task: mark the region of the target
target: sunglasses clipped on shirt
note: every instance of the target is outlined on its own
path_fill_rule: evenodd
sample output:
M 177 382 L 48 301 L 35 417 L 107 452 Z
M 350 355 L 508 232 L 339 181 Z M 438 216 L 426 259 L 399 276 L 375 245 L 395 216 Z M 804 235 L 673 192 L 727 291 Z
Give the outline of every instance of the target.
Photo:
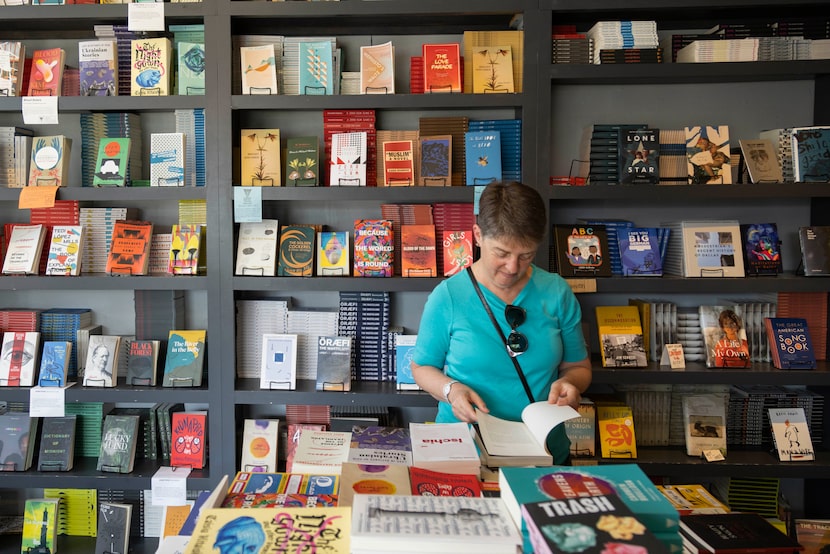
M 515 357 L 527 351 L 529 344 L 527 337 L 516 329 L 526 321 L 526 310 L 519 306 L 510 304 L 505 307 L 505 317 L 508 324 L 511 328 L 511 332 L 507 338 L 507 343 L 508 352 L 511 357 Z

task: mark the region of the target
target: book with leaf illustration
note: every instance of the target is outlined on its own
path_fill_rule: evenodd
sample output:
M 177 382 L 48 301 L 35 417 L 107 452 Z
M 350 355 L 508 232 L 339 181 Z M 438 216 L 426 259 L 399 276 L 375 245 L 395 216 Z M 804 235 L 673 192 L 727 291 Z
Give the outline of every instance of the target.
M 289 137 L 286 142 L 286 157 L 285 186 L 316 186 L 320 184 L 319 175 L 319 138 L 315 136 Z
M 28 185 L 33 186 L 65 186 L 68 176 L 71 153 L 72 139 L 63 135 L 46 136 L 34 137 L 32 145 Z
M 473 52 L 472 68 L 473 82 L 473 93 L 514 93 L 512 49 L 508 44 L 499 46 L 490 46 L 475 48 Z
M 267 129 L 242 129 L 240 144 L 241 159 L 240 182 L 241 186 L 281 186 L 280 130 L 275 128 Z

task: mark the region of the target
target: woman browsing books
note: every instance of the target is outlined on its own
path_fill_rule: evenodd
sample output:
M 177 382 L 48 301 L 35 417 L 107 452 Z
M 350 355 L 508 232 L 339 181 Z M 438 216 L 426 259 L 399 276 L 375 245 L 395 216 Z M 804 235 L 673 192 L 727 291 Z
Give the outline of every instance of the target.
M 547 228 L 544 202 L 533 188 L 517 182 L 489 184 L 479 199 L 479 212 L 473 233 L 481 254 L 467 272 L 461 272 L 440 283 L 431 293 L 424 308 L 413 357 L 413 375 L 418 385 L 440 401 L 436 422 L 476 422 L 476 409 L 510 421 L 521 421 L 521 410 L 534 399 L 576 407 L 591 381 L 591 366 L 581 327 L 581 309 L 569 285 L 558 275 L 547 272 L 532 263 Z M 569 444 L 563 426 L 557 426 L 547 439 L 548 449 L 558 465 L 568 460 Z

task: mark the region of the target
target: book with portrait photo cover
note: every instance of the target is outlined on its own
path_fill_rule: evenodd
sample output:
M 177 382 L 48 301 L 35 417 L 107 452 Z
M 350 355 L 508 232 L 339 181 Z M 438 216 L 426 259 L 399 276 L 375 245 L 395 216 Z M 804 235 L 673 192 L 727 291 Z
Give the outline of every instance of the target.
M 748 223 L 740 225 L 746 274 L 751 275 L 773 275 L 783 272 L 783 268 L 777 223 Z
M 116 335 L 90 335 L 88 343 L 87 355 L 83 375 L 83 386 L 114 387 L 117 381 L 118 359 L 121 337 Z
M 739 143 L 745 164 L 748 171 L 750 179 L 752 183 L 770 182 L 779 183 L 783 181 L 783 173 L 782 168 L 779 162 L 776 150 L 772 143 L 769 139 L 756 139 L 752 140 L 744 139 L 740 139 Z
M 562 277 L 611 277 L 609 246 L 605 225 L 565 225 L 555 224 L 553 228 L 558 272 Z
M 731 157 L 730 148 L 729 127 L 725 125 L 698 125 L 684 128 L 686 147 L 687 171 L 690 184 L 733 184 L 730 161 Z
M 707 367 L 750 368 L 750 356 L 745 325 L 743 320 L 731 306 L 715 305 L 701 305 L 698 309 L 700 326 L 704 341 Z

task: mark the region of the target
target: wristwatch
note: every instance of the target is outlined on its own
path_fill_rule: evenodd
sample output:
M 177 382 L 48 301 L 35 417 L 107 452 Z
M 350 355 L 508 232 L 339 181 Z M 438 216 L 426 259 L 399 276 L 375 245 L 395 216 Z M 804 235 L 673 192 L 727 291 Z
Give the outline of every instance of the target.
M 451 380 L 444 385 L 442 389 L 442 393 L 444 397 L 444 401 L 448 403 L 449 403 L 449 399 L 448 397 L 451 391 L 453 385 L 459 381 L 455 380 Z

